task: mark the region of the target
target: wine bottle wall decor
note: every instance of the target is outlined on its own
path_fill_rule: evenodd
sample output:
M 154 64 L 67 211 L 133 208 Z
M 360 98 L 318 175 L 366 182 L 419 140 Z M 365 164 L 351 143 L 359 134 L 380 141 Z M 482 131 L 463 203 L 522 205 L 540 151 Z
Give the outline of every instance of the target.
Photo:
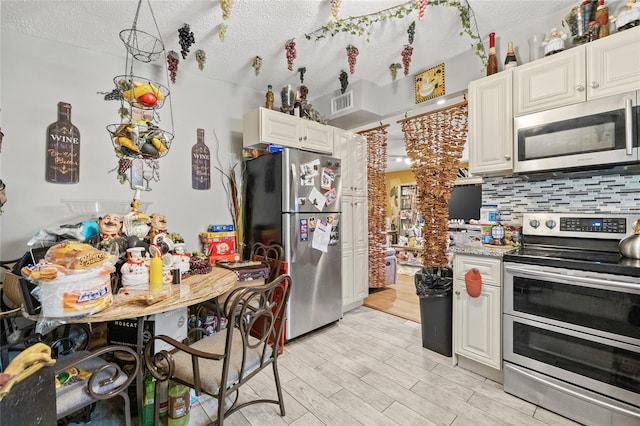
M 210 152 L 204 141 L 204 129 L 197 129 L 197 142 L 193 146 L 191 150 L 192 166 L 192 188 L 198 190 L 206 190 L 210 189 L 210 177 L 211 173 L 210 158 Z
M 45 180 L 52 183 L 65 184 L 79 183 L 80 154 L 80 133 L 77 127 L 71 123 L 71 104 L 64 102 L 58 102 L 58 120 L 47 127 Z

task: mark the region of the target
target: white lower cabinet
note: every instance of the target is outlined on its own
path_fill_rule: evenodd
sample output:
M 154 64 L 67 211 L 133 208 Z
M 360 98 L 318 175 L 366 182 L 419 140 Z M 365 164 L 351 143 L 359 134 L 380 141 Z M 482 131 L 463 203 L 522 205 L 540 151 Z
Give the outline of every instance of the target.
M 501 303 L 502 285 L 502 262 L 500 258 L 456 254 L 454 258 L 453 305 L 454 354 L 498 370 L 502 370 L 501 329 L 502 307 Z M 474 298 L 467 293 L 465 283 L 465 273 L 476 267 L 480 272 L 482 279 L 482 287 L 480 295 Z
M 368 218 L 367 197 L 357 197 L 348 196 L 343 197 L 341 226 L 342 238 L 342 279 L 343 301 L 343 313 L 362 305 L 364 299 L 368 294 Z

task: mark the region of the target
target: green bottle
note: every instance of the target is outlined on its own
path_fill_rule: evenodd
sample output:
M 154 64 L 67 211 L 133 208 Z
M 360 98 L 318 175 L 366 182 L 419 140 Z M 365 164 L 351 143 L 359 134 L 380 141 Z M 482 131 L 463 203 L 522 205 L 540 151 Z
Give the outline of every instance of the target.
M 168 418 L 168 426 L 184 426 L 188 425 L 190 416 L 190 393 L 188 387 L 170 380 L 168 390 L 169 403 Z
M 154 426 L 154 405 L 155 383 L 155 378 L 149 374 L 145 377 L 144 384 L 143 412 L 143 426 Z

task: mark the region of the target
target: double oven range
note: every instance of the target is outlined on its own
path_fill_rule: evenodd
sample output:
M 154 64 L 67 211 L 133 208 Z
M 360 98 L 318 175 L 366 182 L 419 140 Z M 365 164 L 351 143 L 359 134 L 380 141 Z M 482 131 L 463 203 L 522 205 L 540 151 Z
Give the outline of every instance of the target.
M 503 338 L 504 391 L 587 425 L 640 425 L 640 260 L 622 258 L 618 253 L 618 241 L 633 232 L 635 220 L 640 216 L 613 214 L 526 213 L 523 217 L 523 247 L 518 251 L 504 256 Z

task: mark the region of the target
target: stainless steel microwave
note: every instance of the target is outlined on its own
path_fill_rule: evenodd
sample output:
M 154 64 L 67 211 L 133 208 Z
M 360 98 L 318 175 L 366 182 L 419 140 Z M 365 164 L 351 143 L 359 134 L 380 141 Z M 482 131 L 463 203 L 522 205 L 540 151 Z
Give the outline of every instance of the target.
M 636 163 L 640 160 L 639 149 L 640 108 L 638 104 L 640 97 L 640 90 L 627 93 L 521 116 L 514 119 L 514 173 L 526 173 L 563 170 L 568 169 L 586 169 L 607 168 L 618 165 Z

